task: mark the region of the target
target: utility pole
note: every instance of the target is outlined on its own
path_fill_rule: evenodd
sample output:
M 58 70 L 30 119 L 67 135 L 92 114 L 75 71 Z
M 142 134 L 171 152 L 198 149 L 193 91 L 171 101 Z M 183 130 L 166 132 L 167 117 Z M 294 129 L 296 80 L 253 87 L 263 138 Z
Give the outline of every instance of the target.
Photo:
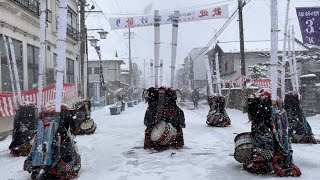
M 84 65 L 84 64 L 86 57 L 86 44 L 87 40 L 86 37 L 85 18 L 85 10 L 86 0 L 80 0 L 80 12 L 79 10 L 80 18 L 80 76 L 81 92 L 81 96 L 84 97 L 88 94 L 86 94 L 85 84 L 87 84 L 87 82 L 85 82 Z
M 85 34 L 85 60 L 84 65 L 85 63 L 84 68 L 84 81 L 85 87 L 84 85 L 85 92 L 84 90 L 85 96 L 86 97 L 90 99 L 89 94 L 89 81 L 88 66 L 89 68 L 88 63 L 88 45 L 87 40 L 88 38 L 87 33 L 87 29 L 86 27 L 84 28 Z
M 79 0 L 80 5 L 80 12 L 79 10 L 80 18 L 80 38 L 79 36 L 80 42 L 80 80 L 81 97 L 85 98 L 89 98 L 89 93 L 88 89 L 89 85 L 89 76 L 87 72 L 88 72 L 88 59 L 87 30 L 85 23 L 86 16 L 85 13 L 102 13 L 102 11 L 87 11 L 85 10 L 86 4 L 86 0 Z
M 242 12 L 243 4 L 242 0 L 238 0 L 239 19 L 239 23 L 240 43 L 240 52 L 241 70 L 241 75 L 245 77 L 246 77 L 246 67 L 245 62 L 244 45 L 244 40 L 243 23 L 243 16 Z M 243 113 L 247 112 L 247 96 L 246 83 L 243 83 L 242 86 L 242 95 Z
M 190 83 L 190 91 L 191 93 L 194 89 L 194 78 L 193 65 L 193 61 L 191 57 L 191 53 L 189 53 L 189 57 L 190 69 L 189 77 Z
M 135 85 L 133 83 L 134 78 L 133 80 L 134 77 L 133 75 L 133 71 L 132 67 L 133 69 L 132 65 L 131 52 L 131 29 L 129 26 L 129 68 L 130 78 L 131 86 Z
M 134 83 L 133 67 L 132 64 L 131 49 L 131 39 L 134 37 L 131 35 L 134 35 L 134 33 L 131 33 L 131 29 L 129 26 L 128 30 L 129 29 L 128 33 L 123 34 L 126 36 L 128 35 L 129 53 L 129 58 L 128 56 L 129 62 L 129 73 L 130 81 L 130 85 L 132 86 L 134 85 L 133 81 Z

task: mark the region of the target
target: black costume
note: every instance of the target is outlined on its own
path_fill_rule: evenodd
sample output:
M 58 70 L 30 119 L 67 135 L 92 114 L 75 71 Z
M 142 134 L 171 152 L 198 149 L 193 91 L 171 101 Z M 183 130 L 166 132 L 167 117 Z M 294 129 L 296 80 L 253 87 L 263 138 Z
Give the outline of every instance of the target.
M 27 156 L 29 153 L 31 149 L 31 142 L 30 142 L 34 135 L 36 131 L 37 127 L 37 108 L 35 104 L 30 102 L 23 102 L 18 108 L 15 115 L 14 120 L 14 124 L 12 136 L 12 141 L 9 147 L 9 148 L 11 152 L 14 156 Z
M 225 97 L 218 94 L 214 94 L 213 96 L 209 96 L 208 99 L 208 101 L 210 108 L 209 112 L 207 116 L 207 122 L 206 120 L 207 125 L 211 126 L 220 127 L 225 127 L 231 124 L 231 121 L 225 109 Z
M 177 106 L 176 101 L 177 98 L 176 93 L 173 89 L 163 87 L 155 88 L 152 87 L 147 90 L 148 94 L 147 99 L 149 105 L 146 111 L 144 119 L 144 123 L 146 127 L 145 133 L 145 137 L 144 148 L 146 149 L 153 148 L 158 149 L 165 148 L 169 147 L 161 147 L 155 143 L 150 140 L 151 132 L 154 126 L 160 121 L 164 121 L 167 123 L 171 123 L 173 127 L 177 129 L 177 136 L 175 140 L 171 145 L 171 147 L 182 148 L 184 144 L 182 127 L 183 129 L 185 126 L 185 120 L 183 111 Z
M 60 116 L 56 117 L 55 110 L 55 106 L 46 107 L 42 112 L 40 119 L 42 119 L 38 121 L 38 127 L 37 134 L 34 138 L 34 142 L 33 147 L 31 152 L 27 158 L 24 163 L 24 170 L 31 173 L 31 178 L 33 179 L 68 180 L 77 177 L 79 171 L 81 167 L 81 160 L 75 144 L 68 131 L 70 124 L 71 126 L 72 119 L 69 108 L 65 105 L 61 105 L 61 111 Z
M 252 123 L 251 130 L 252 143 L 253 147 L 252 152 L 252 156 L 248 159 L 244 165 L 244 169 L 250 172 L 260 174 L 268 174 L 275 172 L 279 176 L 300 176 L 302 171 L 294 164 L 292 159 L 293 151 L 292 151 L 288 133 L 288 122 L 286 112 L 281 109 L 279 99 L 276 103 L 276 105 L 272 105 L 271 96 L 271 91 L 268 89 L 262 89 L 249 97 L 248 102 L 248 113 L 249 119 Z
M 289 133 L 291 140 L 292 143 L 312 143 L 316 144 L 318 142 L 314 137 L 311 127 L 308 122 L 307 122 L 305 113 L 301 105 L 300 98 L 300 96 L 298 92 L 290 92 L 285 95 L 284 107 L 288 115 L 289 127 Z

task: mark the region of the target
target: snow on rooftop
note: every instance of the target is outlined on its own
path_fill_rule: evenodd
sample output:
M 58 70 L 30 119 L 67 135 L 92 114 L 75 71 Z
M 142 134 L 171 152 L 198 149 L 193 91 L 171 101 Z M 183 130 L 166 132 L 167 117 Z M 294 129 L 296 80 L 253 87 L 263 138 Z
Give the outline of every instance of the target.
M 271 44 L 270 40 L 264 40 L 260 41 L 246 41 L 244 42 L 245 52 L 269 52 L 270 50 Z M 232 41 L 228 42 L 219 42 L 218 45 L 222 50 L 223 52 L 228 53 L 239 53 L 240 51 L 240 45 L 239 41 Z M 298 51 L 307 51 L 307 48 L 304 47 L 300 44 L 296 42 L 295 45 L 295 50 Z M 279 40 L 278 47 L 279 51 L 282 51 L 283 41 L 284 40 Z
M 303 75 L 299 77 L 301 78 L 314 77 L 316 77 L 316 75 L 314 74 L 306 74 L 308 75 Z

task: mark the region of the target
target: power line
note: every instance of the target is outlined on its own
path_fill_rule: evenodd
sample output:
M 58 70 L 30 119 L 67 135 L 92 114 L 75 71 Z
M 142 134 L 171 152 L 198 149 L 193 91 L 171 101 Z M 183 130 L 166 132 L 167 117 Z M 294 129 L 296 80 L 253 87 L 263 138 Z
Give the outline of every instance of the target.
M 209 47 L 216 41 L 218 37 L 225 29 L 233 20 L 237 15 L 238 13 L 238 8 L 236 8 L 236 9 L 225 23 L 211 39 L 206 45 L 205 47 Z M 206 48 L 203 48 L 197 55 L 194 59 L 196 60 L 198 58 L 206 51 Z M 251 1 L 252 0 L 246 0 L 243 6 L 243 7 Z
M 100 9 L 101 12 L 102 10 L 102 14 L 108 23 L 110 24 L 109 20 L 106 16 L 105 14 L 95 0 L 93 0 L 98 8 Z M 128 50 L 129 47 L 128 46 L 123 39 L 124 38 L 121 38 L 117 31 L 113 31 L 117 34 L 118 37 L 126 47 Z

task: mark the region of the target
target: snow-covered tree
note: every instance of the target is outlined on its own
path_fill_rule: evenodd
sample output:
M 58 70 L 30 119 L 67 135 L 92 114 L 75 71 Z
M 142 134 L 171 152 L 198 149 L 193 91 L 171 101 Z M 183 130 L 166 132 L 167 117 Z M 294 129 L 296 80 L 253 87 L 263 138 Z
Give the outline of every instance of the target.
M 266 73 L 268 70 L 267 65 L 262 63 L 259 63 L 253 66 L 250 66 L 248 67 L 250 72 L 249 77 L 249 78 L 253 79 L 268 78 L 268 77 Z

